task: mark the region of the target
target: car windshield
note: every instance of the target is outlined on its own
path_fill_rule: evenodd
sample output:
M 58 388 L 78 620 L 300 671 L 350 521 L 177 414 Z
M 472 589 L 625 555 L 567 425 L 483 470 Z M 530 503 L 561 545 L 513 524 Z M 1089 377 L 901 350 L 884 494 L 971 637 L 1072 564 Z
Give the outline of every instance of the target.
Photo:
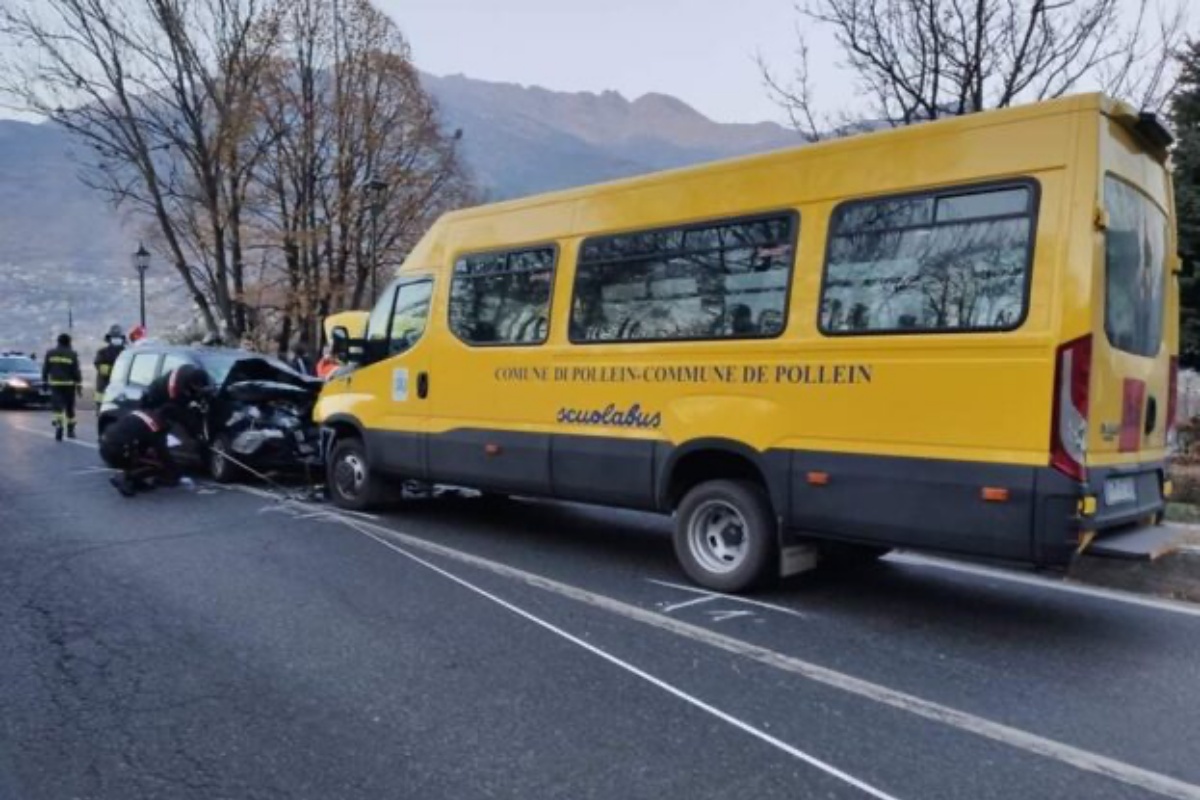
M 37 363 L 31 359 L 16 357 L 5 357 L 0 359 L 0 372 L 37 372 L 38 368 Z
M 201 362 L 215 384 L 220 385 L 228 375 L 234 364 L 242 358 L 239 354 L 225 353 L 205 353 L 200 356 Z

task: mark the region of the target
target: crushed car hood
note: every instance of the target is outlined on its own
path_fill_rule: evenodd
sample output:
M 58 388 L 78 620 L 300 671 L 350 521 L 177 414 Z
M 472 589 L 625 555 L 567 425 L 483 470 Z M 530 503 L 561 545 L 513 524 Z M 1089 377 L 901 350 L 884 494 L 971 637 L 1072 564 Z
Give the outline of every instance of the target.
M 263 358 L 247 358 L 238 361 L 229 371 L 219 389 L 220 393 L 244 402 L 260 402 L 273 399 L 296 400 L 316 398 L 324 384 L 320 379 L 307 377 L 273 363 Z

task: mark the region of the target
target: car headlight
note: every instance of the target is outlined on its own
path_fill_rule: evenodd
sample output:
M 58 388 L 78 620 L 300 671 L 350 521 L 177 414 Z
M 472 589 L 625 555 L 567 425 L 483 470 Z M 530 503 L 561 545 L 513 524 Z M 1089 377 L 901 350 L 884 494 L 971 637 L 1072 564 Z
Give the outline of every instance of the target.
M 10 378 L 5 381 L 10 388 L 25 389 L 29 388 L 29 382 L 21 378 Z

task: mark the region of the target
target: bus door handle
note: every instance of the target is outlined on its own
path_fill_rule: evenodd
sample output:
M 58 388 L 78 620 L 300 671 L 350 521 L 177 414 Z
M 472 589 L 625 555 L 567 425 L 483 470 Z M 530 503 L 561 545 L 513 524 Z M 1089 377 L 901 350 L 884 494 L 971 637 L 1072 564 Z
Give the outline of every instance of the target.
M 427 398 L 429 391 L 429 378 L 427 372 L 420 372 L 417 377 L 417 394 L 419 399 L 423 399 Z
M 1147 401 L 1146 412 L 1146 417 L 1144 425 L 1144 434 L 1149 435 L 1154 431 L 1157 423 L 1157 402 L 1155 396 L 1150 396 Z

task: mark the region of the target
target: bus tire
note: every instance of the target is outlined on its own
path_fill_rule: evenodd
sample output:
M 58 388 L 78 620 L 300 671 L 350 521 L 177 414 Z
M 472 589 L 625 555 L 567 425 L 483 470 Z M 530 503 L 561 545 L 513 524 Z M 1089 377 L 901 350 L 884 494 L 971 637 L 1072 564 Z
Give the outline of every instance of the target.
M 379 505 L 383 497 L 383 480 L 371 472 L 365 446 L 360 438 L 346 437 L 337 440 L 327 464 L 327 475 L 328 493 L 334 504 L 341 508 L 360 511 L 368 510 Z
M 703 587 L 722 592 L 742 592 L 759 586 L 778 571 L 778 528 L 767 493 L 758 483 L 741 480 L 711 480 L 697 485 L 688 491 L 677 508 L 674 547 L 678 561 L 690 579 Z

